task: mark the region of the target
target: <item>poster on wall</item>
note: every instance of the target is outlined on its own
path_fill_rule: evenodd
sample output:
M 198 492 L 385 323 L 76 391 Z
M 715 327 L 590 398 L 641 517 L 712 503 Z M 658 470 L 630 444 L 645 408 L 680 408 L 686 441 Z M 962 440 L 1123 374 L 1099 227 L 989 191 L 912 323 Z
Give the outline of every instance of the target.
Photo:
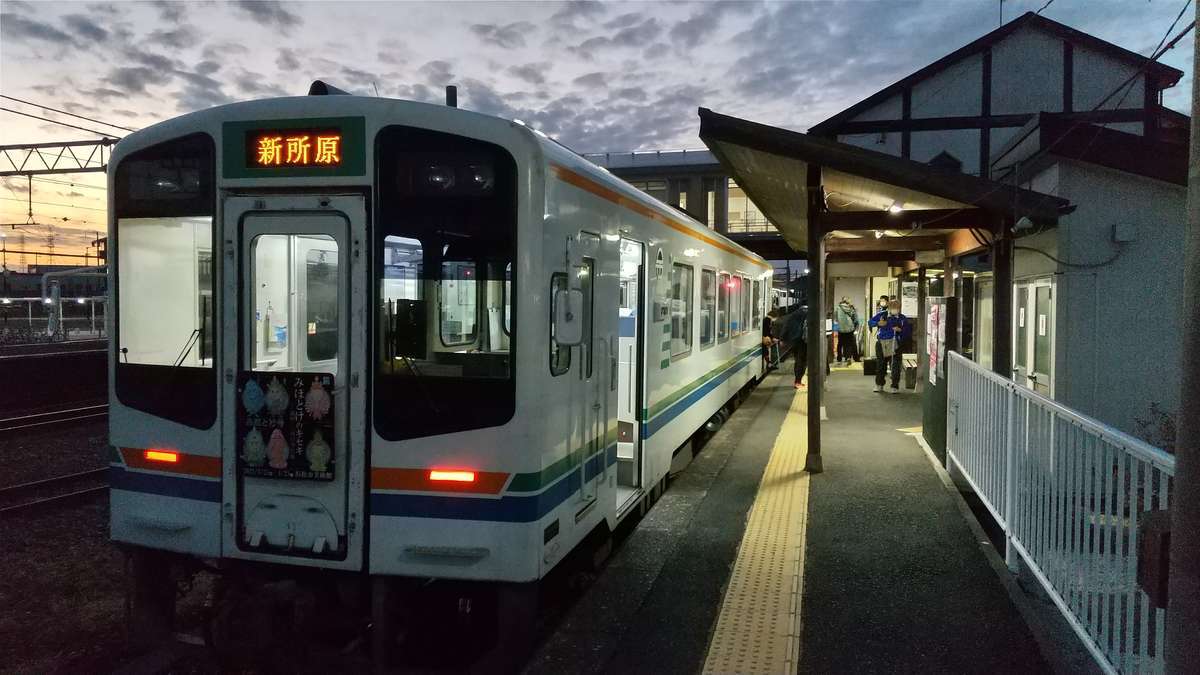
M 243 476 L 297 480 L 332 481 L 335 474 L 335 432 L 332 399 L 334 375 L 327 373 L 245 372 L 239 378 L 237 416 L 238 466 Z
M 940 352 L 941 344 L 944 334 L 940 329 L 941 323 L 941 304 L 934 303 L 930 305 L 927 320 L 926 332 L 927 338 L 928 371 L 931 384 L 936 384 L 939 371 L 941 367 Z
M 945 379 L 946 375 L 945 371 L 946 365 L 946 334 L 948 319 L 947 304 L 938 304 L 939 310 L 937 331 L 936 335 L 938 360 L 937 361 L 936 376 Z
M 901 288 L 901 312 L 908 317 L 916 317 L 918 313 L 918 287 L 917 282 L 903 282 Z

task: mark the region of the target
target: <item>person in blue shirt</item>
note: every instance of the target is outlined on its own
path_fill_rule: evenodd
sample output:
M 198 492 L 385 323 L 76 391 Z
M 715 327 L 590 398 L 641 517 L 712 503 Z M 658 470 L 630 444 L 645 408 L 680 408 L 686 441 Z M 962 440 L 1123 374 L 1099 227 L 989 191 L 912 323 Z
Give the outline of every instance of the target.
M 886 310 L 877 313 L 869 320 L 868 325 L 876 330 L 875 354 L 876 358 L 875 385 L 874 392 L 883 392 L 887 369 L 891 371 L 891 393 L 895 394 L 899 393 L 900 372 L 902 363 L 900 344 L 906 325 L 906 317 L 900 311 L 900 302 L 891 299 Z

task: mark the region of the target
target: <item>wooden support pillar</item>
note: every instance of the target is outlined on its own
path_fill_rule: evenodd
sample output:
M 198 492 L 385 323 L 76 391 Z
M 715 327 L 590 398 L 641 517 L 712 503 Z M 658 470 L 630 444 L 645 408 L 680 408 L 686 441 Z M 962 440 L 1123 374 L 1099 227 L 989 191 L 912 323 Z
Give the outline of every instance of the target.
M 918 316 L 914 318 L 914 348 L 917 352 L 918 358 L 916 392 L 924 391 L 923 383 L 926 379 L 928 372 L 928 367 L 926 319 L 928 308 L 927 298 L 928 294 L 927 289 L 928 276 L 926 268 L 923 266 L 918 269 L 917 284 Z
M 993 222 L 994 239 L 991 250 L 994 283 L 993 304 L 993 371 L 1006 378 L 1011 378 L 1013 374 L 1012 314 L 1013 308 L 1013 245 L 1010 217 L 997 216 Z
M 825 376 L 826 340 L 825 335 L 823 278 L 825 273 L 823 235 L 820 216 L 824 208 L 823 191 L 821 185 L 821 167 L 810 163 L 807 168 L 806 192 L 808 197 L 807 210 L 807 246 L 809 274 L 807 291 L 808 301 L 807 331 L 808 413 L 807 419 L 808 445 L 805 468 L 810 473 L 822 473 L 820 418 L 822 393 Z

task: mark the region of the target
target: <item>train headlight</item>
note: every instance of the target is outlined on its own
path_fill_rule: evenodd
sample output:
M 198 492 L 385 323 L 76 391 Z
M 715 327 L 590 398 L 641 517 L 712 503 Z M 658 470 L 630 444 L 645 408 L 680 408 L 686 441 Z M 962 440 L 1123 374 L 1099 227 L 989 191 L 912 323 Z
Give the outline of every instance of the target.
M 426 168 L 426 181 L 431 187 L 446 191 L 455 185 L 455 172 L 452 166 L 441 165 L 433 165 Z

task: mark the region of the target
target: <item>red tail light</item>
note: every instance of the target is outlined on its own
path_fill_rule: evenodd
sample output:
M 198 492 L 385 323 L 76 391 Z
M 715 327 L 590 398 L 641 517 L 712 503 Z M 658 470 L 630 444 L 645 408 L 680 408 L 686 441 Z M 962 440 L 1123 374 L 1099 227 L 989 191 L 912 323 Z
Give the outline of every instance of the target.
M 434 469 L 429 471 L 429 481 L 445 481 L 454 482 L 473 483 L 476 479 L 476 475 L 474 471 L 458 470 L 448 470 Z
M 147 449 L 144 454 L 145 459 L 149 461 L 168 463 L 177 463 L 179 460 L 179 454 L 174 451 L 155 449 Z

